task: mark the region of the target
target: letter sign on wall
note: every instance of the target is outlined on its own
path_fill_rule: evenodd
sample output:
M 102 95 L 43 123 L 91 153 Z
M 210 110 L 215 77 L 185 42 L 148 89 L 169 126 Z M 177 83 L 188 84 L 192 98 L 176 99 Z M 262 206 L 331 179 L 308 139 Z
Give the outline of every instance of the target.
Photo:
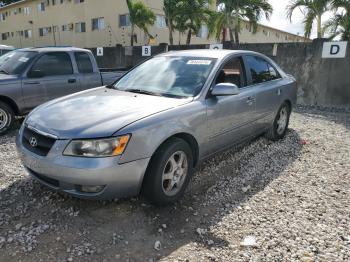
M 142 56 L 151 56 L 151 46 L 142 46 Z
M 325 42 L 323 46 L 322 58 L 344 58 L 346 57 L 347 43 L 347 42 L 343 41 L 345 42 Z
M 97 56 L 103 56 L 104 52 L 103 47 L 97 47 Z

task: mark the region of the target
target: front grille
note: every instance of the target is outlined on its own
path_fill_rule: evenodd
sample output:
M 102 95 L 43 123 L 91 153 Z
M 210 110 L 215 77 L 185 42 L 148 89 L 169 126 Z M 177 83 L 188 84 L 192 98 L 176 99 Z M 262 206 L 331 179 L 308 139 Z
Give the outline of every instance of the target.
M 56 141 L 56 139 L 45 136 L 38 133 L 26 127 L 25 128 L 23 132 L 22 142 L 25 148 L 30 151 L 40 156 L 47 156 L 47 155 Z M 33 145 L 31 145 L 31 140 L 32 140 L 35 139 L 36 143 Z
M 47 184 L 57 188 L 59 187 L 59 181 L 51 178 L 49 178 L 43 175 L 37 173 L 30 169 L 28 169 L 31 174 L 38 179 L 46 183 Z

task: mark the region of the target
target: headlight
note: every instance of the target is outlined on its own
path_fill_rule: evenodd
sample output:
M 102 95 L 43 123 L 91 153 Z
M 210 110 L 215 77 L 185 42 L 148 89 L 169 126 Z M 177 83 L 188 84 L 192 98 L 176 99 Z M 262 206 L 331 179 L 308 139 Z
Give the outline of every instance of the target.
M 97 139 L 79 140 L 75 140 L 71 141 L 64 151 L 63 155 L 70 156 L 93 157 L 109 157 L 121 155 L 124 151 L 127 145 L 131 135 L 125 135 L 123 136 L 104 139 Z

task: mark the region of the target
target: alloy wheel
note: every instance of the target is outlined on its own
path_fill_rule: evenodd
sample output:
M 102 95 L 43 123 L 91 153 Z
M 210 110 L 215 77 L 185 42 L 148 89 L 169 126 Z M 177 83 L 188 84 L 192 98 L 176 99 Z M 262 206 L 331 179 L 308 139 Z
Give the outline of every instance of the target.
M 163 171 L 162 180 L 162 188 L 164 192 L 167 196 L 173 196 L 177 194 L 181 190 L 184 183 L 186 179 L 188 172 L 188 162 L 187 155 L 182 151 L 178 151 L 173 154 L 168 160 Z
M 288 118 L 288 109 L 286 107 L 282 107 L 284 108 L 281 108 L 277 122 L 277 132 L 280 136 L 281 135 L 284 133 L 287 126 Z
M 0 130 L 4 128 L 5 128 L 8 123 L 8 114 L 4 110 L 0 108 Z

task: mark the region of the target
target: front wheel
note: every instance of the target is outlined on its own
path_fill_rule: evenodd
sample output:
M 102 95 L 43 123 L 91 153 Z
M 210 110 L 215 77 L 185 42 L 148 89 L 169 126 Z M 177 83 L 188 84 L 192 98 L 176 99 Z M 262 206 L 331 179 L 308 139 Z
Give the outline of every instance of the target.
M 6 133 L 12 128 L 14 121 L 14 113 L 12 109 L 6 104 L 2 102 L 0 102 L 0 136 L 5 134 Z
M 152 203 L 159 206 L 163 206 L 172 204 L 180 199 L 183 195 L 192 175 L 193 169 L 193 157 L 191 148 L 184 140 L 176 138 L 172 138 L 162 145 L 153 156 L 145 178 L 142 191 L 146 198 Z
M 270 129 L 267 134 L 267 137 L 272 140 L 276 141 L 281 139 L 285 137 L 288 128 L 291 111 L 291 109 L 288 103 L 284 102 L 281 107 L 280 107 L 272 125 Z

